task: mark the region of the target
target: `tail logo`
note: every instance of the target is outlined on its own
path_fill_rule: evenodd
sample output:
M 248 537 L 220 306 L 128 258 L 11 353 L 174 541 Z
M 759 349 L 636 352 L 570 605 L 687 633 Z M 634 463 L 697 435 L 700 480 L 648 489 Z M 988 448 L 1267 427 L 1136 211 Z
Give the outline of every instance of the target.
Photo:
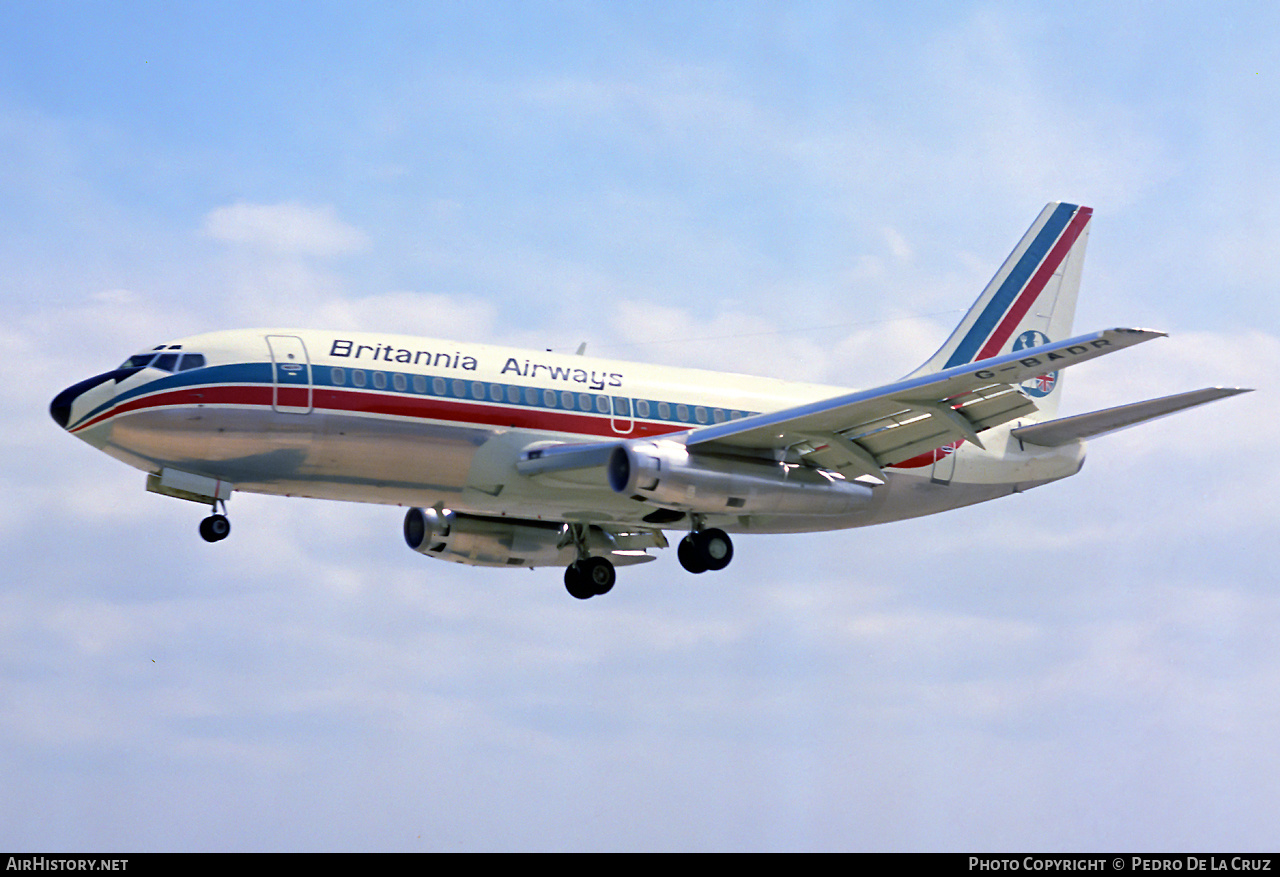
M 1020 385 L 1022 390 L 1031 396 L 1039 398 L 1046 396 L 1053 391 L 1058 379 L 1058 372 L 1055 371 L 1024 382 Z M 1036 330 L 1029 330 L 1020 334 L 1015 340 L 1011 349 L 1015 351 L 1042 346 L 1050 343 L 1050 339 L 1043 333 Z

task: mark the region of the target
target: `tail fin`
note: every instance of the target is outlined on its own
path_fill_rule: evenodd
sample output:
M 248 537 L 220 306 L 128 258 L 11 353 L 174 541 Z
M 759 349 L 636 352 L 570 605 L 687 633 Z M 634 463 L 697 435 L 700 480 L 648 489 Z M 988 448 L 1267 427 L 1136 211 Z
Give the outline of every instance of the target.
M 907 377 L 913 377 L 1070 337 L 1092 212 L 1091 208 L 1054 201 L 1045 207 L 940 350 Z M 1061 393 L 1060 376 L 1055 372 L 1024 383 L 1021 388 L 1034 399 L 1040 417 L 1053 416 Z

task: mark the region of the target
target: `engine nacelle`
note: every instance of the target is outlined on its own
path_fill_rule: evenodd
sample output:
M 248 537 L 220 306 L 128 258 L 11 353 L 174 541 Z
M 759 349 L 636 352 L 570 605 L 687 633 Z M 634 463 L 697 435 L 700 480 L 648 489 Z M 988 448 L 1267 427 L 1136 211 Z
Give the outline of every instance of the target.
M 404 519 L 404 537 L 409 547 L 422 554 L 472 565 L 497 566 L 527 566 L 560 565 L 560 549 L 556 548 L 560 537 L 560 526 L 548 523 L 544 526 L 511 523 L 459 514 L 446 509 L 432 509 L 411 508 Z
M 774 463 L 725 459 L 691 454 L 683 443 L 666 440 L 629 442 L 616 448 L 610 457 L 607 472 L 610 485 L 615 492 L 668 507 L 703 514 L 768 514 L 837 515 L 853 511 L 867 503 L 872 495 L 871 487 L 808 467 Z
M 480 517 L 443 509 L 410 508 L 404 519 L 404 538 L 410 548 L 424 555 L 475 566 L 565 566 L 577 559 L 576 547 L 566 537 L 563 523 Z M 590 555 L 608 557 L 615 565 L 622 566 L 654 560 L 644 549 L 667 546 L 661 534 L 646 530 L 633 533 L 607 533 L 596 526 L 587 530 L 587 547 Z

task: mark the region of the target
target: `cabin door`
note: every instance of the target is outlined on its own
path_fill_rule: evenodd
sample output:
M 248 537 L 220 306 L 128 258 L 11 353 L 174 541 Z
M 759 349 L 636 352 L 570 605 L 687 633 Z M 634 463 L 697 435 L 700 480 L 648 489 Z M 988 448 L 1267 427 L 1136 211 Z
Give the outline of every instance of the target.
M 313 404 L 310 365 L 304 342 L 297 336 L 271 335 L 266 337 L 272 357 L 273 385 L 273 409 L 279 413 L 307 414 L 312 411 Z

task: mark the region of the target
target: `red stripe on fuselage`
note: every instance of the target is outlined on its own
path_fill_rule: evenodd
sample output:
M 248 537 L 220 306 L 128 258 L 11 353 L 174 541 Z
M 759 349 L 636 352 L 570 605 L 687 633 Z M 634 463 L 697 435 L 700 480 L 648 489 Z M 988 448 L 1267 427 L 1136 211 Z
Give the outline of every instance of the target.
M 914 457 L 890 464 L 887 468 L 919 468 L 932 465 L 954 452 L 965 442 L 961 439 Z
M 455 400 L 389 393 L 385 394 L 327 388 L 313 388 L 313 405 L 316 411 L 349 414 L 368 414 L 416 420 L 448 421 L 460 424 L 516 428 L 618 438 L 633 438 L 667 434 L 694 428 L 690 425 L 636 421 L 629 432 L 614 431 L 610 415 L 594 415 L 550 409 Z M 272 386 L 203 385 L 197 388 L 186 387 L 130 400 L 70 430 L 76 432 L 116 416 L 145 410 L 172 407 L 229 406 L 272 408 Z M 286 416 L 303 417 L 310 415 L 292 414 Z
M 1014 331 L 1063 261 L 1092 216 L 1092 208 L 1081 207 L 1019 297 L 1008 310 L 1005 316 L 976 357 L 977 361 L 998 355 Z
M 213 385 L 203 384 L 196 387 L 186 387 L 131 399 L 107 410 L 87 421 L 74 427 L 70 431 L 74 433 L 119 415 L 151 408 L 180 406 L 227 405 L 272 406 L 272 386 L 234 385 Z
M 473 402 L 425 396 L 374 393 L 318 387 L 314 393 L 314 404 L 317 409 L 354 413 L 363 413 L 415 419 L 439 420 L 469 424 L 550 431 L 609 437 L 638 437 L 683 431 L 694 427 L 679 424 L 635 422 L 632 431 L 622 433 L 613 429 L 610 415 L 595 415 L 544 408 L 486 402 Z

